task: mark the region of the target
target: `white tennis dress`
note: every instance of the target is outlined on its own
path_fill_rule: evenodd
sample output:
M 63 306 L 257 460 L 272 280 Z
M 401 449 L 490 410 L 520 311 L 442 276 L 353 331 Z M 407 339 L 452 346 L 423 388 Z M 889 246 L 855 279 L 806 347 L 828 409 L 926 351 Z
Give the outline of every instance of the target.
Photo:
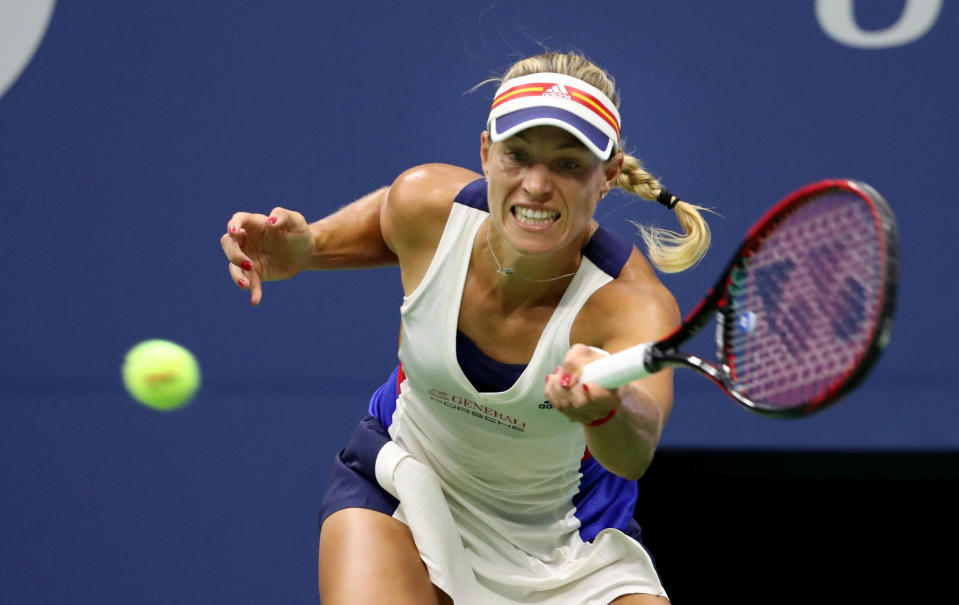
M 487 605 L 529 603 L 574 605 L 606 603 L 631 592 L 666 596 L 651 560 L 641 544 L 618 529 L 605 529 L 590 541 L 583 541 L 573 499 L 580 487 L 585 440 L 582 427 L 550 408 L 544 397 L 544 377 L 555 371 L 570 347 L 570 327 L 588 297 L 613 278 L 586 256 L 538 342 L 530 363 L 515 384 L 504 392 L 478 393 L 457 362 L 456 338 L 459 309 L 472 247 L 479 228 L 489 215 L 485 208 L 485 185 L 475 184 L 473 198 L 482 196 L 482 208 L 455 202 L 434 258 L 421 283 L 403 302 L 398 396 L 388 431 L 392 441 L 383 446 L 376 459 L 376 481 L 401 502 L 392 516 L 409 525 L 433 583 L 451 595 L 455 602 Z

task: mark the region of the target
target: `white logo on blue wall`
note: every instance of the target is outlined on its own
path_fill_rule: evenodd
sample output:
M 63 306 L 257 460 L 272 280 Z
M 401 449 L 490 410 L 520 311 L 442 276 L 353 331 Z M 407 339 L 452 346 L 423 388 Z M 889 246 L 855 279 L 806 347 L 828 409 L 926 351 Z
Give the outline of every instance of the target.
M 897 21 L 891 25 L 881 30 L 862 30 L 855 19 L 855 0 L 815 0 L 815 14 L 820 26 L 827 35 L 835 41 L 846 46 L 865 49 L 889 48 L 905 45 L 918 40 L 930 30 L 937 20 L 943 4 L 943 0 L 904 0 L 903 9 Z
M 8 90 L 21 74 L 33 56 L 45 33 L 54 9 L 55 0 L 0 0 L 0 98 Z

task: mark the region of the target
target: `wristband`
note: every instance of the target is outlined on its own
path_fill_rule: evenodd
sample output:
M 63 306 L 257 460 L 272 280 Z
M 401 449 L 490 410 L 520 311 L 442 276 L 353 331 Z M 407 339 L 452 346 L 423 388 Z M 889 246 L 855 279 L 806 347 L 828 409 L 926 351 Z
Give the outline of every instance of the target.
M 610 411 L 608 415 L 603 418 L 594 421 L 587 424 L 587 426 L 594 427 L 602 425 L 610 421 L 616 414 L 619 409 L 615 408 Z

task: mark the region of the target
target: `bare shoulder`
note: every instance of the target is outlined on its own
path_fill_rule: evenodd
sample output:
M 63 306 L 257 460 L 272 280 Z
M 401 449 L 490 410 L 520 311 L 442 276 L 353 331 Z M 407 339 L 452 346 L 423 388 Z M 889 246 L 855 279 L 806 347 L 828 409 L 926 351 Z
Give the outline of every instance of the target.
M 574 325 L 571 335 L 573 342 L 581 342 L 600 347 L 612 352 L 637 344 L 661 339 L 671 333 L 679 326 L 681 319 L 680 311 L 674 296 L 658 278 L 650 264 L 635 247 L 629 259 L 618 277 L 595 292 L 580 312 Z
M 406 170 L 397 177 L 390 187 L 381 217 L 381 225 L 385 240 L 394 252 L 401 255 L 404 250 L 418 248 L 423 245 L 431 246 L 438 241 L 450 212 L 453 201 L 463 187 L 480 177 L 478 173 L 462 168 L 446 164 L 426 164 Z

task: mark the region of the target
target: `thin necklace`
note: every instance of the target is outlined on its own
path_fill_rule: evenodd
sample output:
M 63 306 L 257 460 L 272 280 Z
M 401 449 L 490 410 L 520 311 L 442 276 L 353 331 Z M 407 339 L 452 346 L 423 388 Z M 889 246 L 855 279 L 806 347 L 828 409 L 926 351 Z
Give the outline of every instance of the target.
M 507 277 L 516 277 L 523 280 L 533 282 L 550 282 L 570 277 L 576 274 L 576 271 L 555 277 L 546 279 L 537 279 L 529 278 L 519 274 L 514 267 L 503 267 L 494 252 L 490 242 L 490 235 L 491 225 L 487 226 L 486 240 L 488 249 L 493 259 L 497 266 L 497 273 Z

